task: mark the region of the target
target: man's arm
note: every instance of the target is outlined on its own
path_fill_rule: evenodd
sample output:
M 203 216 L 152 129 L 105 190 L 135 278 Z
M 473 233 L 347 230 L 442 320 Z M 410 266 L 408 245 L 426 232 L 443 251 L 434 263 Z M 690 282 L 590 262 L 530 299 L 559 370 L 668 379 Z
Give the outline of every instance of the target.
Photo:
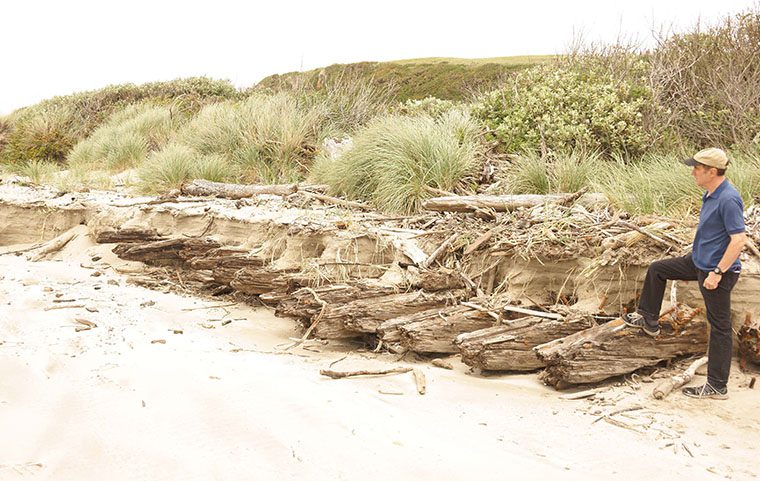
M 746 244 L 747 240 L 747 236 L 746 232 L 730 235 L 730 241 L 728 246 L 717 267 L 719 267 L 722 272 L 726 272 L 738 257 Z M 704 282 L 704 287 L 709 290 L 716 289 L 720 280 L 722 278 L 711 271 Z

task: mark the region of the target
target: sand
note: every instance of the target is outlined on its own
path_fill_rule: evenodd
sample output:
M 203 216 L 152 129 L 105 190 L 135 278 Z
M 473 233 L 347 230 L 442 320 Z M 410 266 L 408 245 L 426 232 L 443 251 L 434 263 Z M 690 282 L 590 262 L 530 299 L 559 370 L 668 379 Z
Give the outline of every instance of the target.
M 451 372 L 414 359 L 359 351 L 355 345 L 311 341 L 288 351 L 281 348 L 299 334 L 293 321 L 275 318 L 270 309 L 242 305 L 215 307 L 226 302 L 135 287 L 117 270 L 140 270 L 142 266 L 117 259 L 105 245 L 95 245 L 83 234 L 51 259 L 31 263 L 22 255 L 0 255 L 0 480 L 33 479 L 68 480 L 307 480 L 622 479 L 754 479 L 760 443 L 760 385 L 749 390 L 750 374 L 733 369 L 729 401 L 696 401 L 675 393 L 662 402 L 651 399 L 651 383 L 602 384 L 604 391 L 591 400 L 563 400 L 559 393 L 539 383 L 536 375 L 475 376 L 453 355 Z M 418 395 L 411 374 L 334 380 L 321 376 L 318 370 L 332 365 L 333 370 L 413 365 L 427 374 L 427 394 Z M 601 414 L 632 407 L 642 408 L 611 415 L 609 423 Z M 95 323 L 94 329 L 76 331 L 84 325 L 76 318 Z

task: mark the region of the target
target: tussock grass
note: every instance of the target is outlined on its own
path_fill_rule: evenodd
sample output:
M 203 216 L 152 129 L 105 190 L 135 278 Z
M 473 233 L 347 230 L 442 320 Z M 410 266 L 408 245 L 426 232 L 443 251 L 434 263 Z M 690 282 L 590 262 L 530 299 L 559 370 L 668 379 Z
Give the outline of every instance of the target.
M 177 113 L 188 115 L 198 111 L 203 105 L 227 99 L 239 99 L 243 95 L 229 82 L 200 77 L 180 79 L 164 82 L 154 82 L 140 85 L 128 84 L 107 86 L 101 89 L 48 99 L 34 105 L 17 110 L 5 119 L 10 128 L 5 134 L 6 146 L 0 145 L 0 162 L 17 163 L 33 159 L 44 159 L 50 161 L 63 162 L 75 144 L 89 135 L 112 114 L 130 105 L 146 101 L 169 106 Z
M 116 172 L 135 167 L 145 160 L 150 152 L 164 145 L 180 121 L 173 114 L 170 108 L 151 104 L 137 104 L 129 107 L 111 116 L 105 124 L 100 127 L 91 135 L 77 144 L 71 152 L 68 158 L 69 165 L 75 168 L 101 168 L 112 172 Z
M 654 155 L 634 164 L 627 164 L 621 161 L 607 164 L 601 175 L 593 182 L 595 189 L 605 193 L 614 206 L 636 214 L 661 214 L 676 217 L 694 214 L 699 211 L 704 190 L 696 185 L 691 174 L 691 169 L 680 162 L 686 156 L 668 155 Z M 750 154 L 729 155 L 732 160 L 726 175 L 742 196 L 746 206 L 754 202 L 754 198 L 760 193 L 760 159 Z
M 455 191 L 465 182 L 477 166 L 481 148 L 478 138 L 478 127 L 464 114 L 453 112 L 437 120 L 427 116 L 407 117 L 391 115 L 376 119 L 356 135 L 353 148 L 336 159 L 320 156 L 313 170 L 315 180 L 329 185 L 334 193 L 345 195 L 350 198 L 371 200 L 379 209 L 390 212 L 409 213 L 419 210 L 423 200 L 436 195 L 435 190 Z
M 301 105 L 294 96 L 282 93 L 273 95 L 254 95 L 242 103 L 222 103 L 206 107 L 191 121 L 177 133 L 176 142 L 186 146 L 201 155 L 217 155 L 231 164 L 244 180 L 252 182 L 273 183 L 301 179 L 311 163 L 323 130 L 323 113 L 318 107 Z
M 154 193 L 179 188 L 182 183 L 194 179 L 205 179 L 220 182 L 235 182 L 239 174 L 237 170 L 228 161 L 217 155 L 201 155 L 188 146 L 174 143 L 159 151 L 152 153 L 139 169 L 138 174 L 140 178 L 139 189 L 145 192 Z
M 576 192 L 589 185 L 593 175 L 600 170 L 606 170 L 606 164 L 598 153 L 588 154 L 581 150 L 577 150 L 569 154 L 563 155 L 554 154 L 543 156 L 530 152 L 524 154 L 516 158 L 514 162 L 504 167 L 503 177 L 504 190 L 510 193 L 519 194 L 543 194 L 565 192 Z
M 55 176 L 60 170 L 60 166 L 56 163 L 35 159 L 15 166 L 11 169 L 19 175 L 27 177 L 34 184 L 40 184 L 47 183 L 53 180 Z

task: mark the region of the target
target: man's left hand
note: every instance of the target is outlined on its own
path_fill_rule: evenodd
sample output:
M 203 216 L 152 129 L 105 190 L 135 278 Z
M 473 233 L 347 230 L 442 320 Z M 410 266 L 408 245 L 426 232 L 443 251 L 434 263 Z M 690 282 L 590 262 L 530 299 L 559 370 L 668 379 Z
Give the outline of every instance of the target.
M 703 286 L 708 290 L 713 290 L 717 288 L 722 276 L 718 275 L 713 272 L 710 272 L 703 282 Z

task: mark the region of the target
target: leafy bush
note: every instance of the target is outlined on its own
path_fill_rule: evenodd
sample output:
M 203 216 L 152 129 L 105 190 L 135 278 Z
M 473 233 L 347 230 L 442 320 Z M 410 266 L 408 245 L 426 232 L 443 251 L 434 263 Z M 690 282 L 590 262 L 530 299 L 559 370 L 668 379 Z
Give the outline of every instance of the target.
M 444 100 L 429 96 L 421 100 L 416 100 L 410 99 L 400 104 L 394 111 L 403 115 L 427 115 L 436 118 L 440 118 L 448 112 L 456 108 L 457 104 L 449 100 Z
M 541 66 L 518 74 L 504 87 L 485 96 L 474 108 L 474 115 L 482 120 L 505 151 L 539 150 L 570 151 L 577 148 L 600 152 L 606 155 L 617 154 L 639 155 L 651 147 L 655 139 L 650 131 L 644 128 L 644 118 L 652 107 L 651 91 L 644 85 L 633 81 L 614 78 L 600 69 L 585 69 L 562 66 Z
M 408 117 L 392 115 L 375 119 L 353 139 L 353 148 L 336 159 L 331 159 L 323 155 L 318 158 L 313 170 L 315 180 L 329 185 L 334 193 L 345 195 L 350 198 L 371 200 L 380 209 L 391 212 L 411 213 L 419 209 L 423 200 L 438 194 L 439 190 L 452 191 L 467 183 L 477 166 L 477 160 L 481 151 L 477 125 L 464 114 L 453 112 L 437 120 L 428 116 Z

